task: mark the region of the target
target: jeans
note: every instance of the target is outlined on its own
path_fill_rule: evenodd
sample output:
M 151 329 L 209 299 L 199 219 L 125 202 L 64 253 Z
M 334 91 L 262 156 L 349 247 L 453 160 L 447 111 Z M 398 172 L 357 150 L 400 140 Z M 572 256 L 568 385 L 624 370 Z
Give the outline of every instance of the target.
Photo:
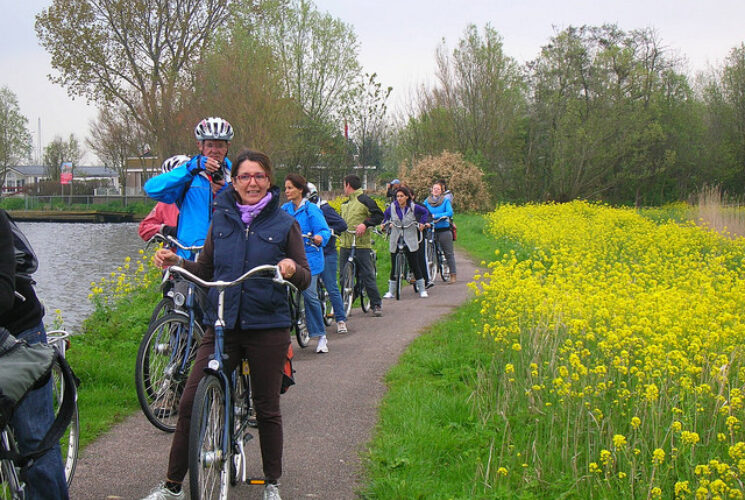
M 335 322 L 346 322 L 346 317 L 341 295 L 338 285 L 337 274 L 337 252 L 333 251 L 325 256 L 324 270 L 321 274 L 325 287 L 329 295 L 334 312 Z
M 16 409 L 11 420 L 11 425 L 21 453 L 27 453 L 35 450 L 51 426 L 55 418 L 52 400 L 52 378 L 45 386 L 28 393 Z M 25 477 L 26 485 L 26 499 L 31 500 L 44 499 L 55 500 L 68 498 L 68 494 L 60 448 L 58 444 L 35 462 L 28 470 Z M 30 344 L 46 342 L 46 333 L 42 322 L 37 326 L 15 335 L 19 339 L 25 340 Z
M 361 283 L 366 289 L 372 307 L 381 307 L 382 300 L 376 284 L 376 276 L 372 264 L 372 257 L 370 248 L 357 248 L 355 251 L 355 256 L 354 258 Z M 341 269 L 343 270 L 347 264 L 347 260 L 351 249 L 342 247 L 340 250 L 340 255 L 339 257 L 342 262 Z
M 305 304 L 305 308 L 306 324 L 311 338 L 326 335 L 325 325 L 323 321 L 322 311 L 318 294 L 318 280 L 320 274 L 312 275 L 311 282 L 308 288 L 302 291 Z

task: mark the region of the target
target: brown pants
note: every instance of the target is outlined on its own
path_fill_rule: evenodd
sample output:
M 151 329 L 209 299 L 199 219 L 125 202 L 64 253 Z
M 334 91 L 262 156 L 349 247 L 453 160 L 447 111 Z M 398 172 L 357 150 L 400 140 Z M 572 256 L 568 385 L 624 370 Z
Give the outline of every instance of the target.
M 256 411 L 264 475 L 267 480 L 276 481 L 281 476 L 282 468 L 283 433 L 280 406 L 280 391 L 282 380 L 282 372 L 290 342 L 289 329 L 279 329 L 265 330 L 230 330 L 225 332 L 224 353 L 224 368 L 226 373 L 231 373 L 243 358 L 249 361 L 252 393 Z M 194 396 L 210 357 L 214 352 L 214 329 L 209 328 L 198 348 L 197 355 L 179 404 L 179 415 L 171 447 L 167 477 L 169 481 L 182 482 L 188 469 L 189 430 Z

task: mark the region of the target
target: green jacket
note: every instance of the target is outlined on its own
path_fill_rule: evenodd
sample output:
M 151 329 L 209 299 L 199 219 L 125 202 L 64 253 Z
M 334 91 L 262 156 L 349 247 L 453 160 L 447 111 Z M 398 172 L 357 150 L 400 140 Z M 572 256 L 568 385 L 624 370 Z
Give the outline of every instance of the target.
M 356 226 L 363 222 L 369 228 L 381 224 L 383 217 L 383 213 L 377 205 L 375 201 L 365 194 L 361 188 L 349 194 L 349 198 L 341 204 L 341 216 L 347 224 L 349 232 L 355 230 Z M 357 237 L 356 242 L 357 248 L 371 248 L 370 233 L 368 230 L 363 236 Z M 342 235 L 340 243 L 341 247 L 350 248 L 352 243 L 353 235 L 346 232 Z

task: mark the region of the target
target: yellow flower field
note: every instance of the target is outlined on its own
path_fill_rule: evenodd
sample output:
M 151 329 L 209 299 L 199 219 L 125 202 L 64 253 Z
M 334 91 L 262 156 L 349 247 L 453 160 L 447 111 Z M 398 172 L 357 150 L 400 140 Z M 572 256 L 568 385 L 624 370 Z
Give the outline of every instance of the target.
M 516 251 L 498 255 L 473 285 L 482 309 L 474 324 L 483 336 L 493 340 L 494 356 L 491 371 L 482 375 L 472 401 L 482 422 L 494 422 L 507 429 L 493 444 L 491 463 L 484 468 L 482 481 L 511 482 L 517 487 L 528 482 L 563 482 L 576 498 L 743 498 L 745 470 L 745 362 L 745 239 L 733 240 L 691 224 L 655 223 L 632 210 L 578 202 L 559 205 L 501 206 L 488 216 L 488 233 L 496 239 L 514 243 Z

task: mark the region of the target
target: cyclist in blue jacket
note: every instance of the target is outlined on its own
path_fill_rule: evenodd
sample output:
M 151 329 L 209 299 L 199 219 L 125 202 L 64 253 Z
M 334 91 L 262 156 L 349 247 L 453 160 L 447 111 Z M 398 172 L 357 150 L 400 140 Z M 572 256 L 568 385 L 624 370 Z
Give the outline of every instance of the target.
M 202 120 L 195 128 L 195 133 L 199 154 L 193 157 L 186 163 L 168 172 L 149 179 L 143 188 L 150 197 L 160 202 L 177 204 L 180 213 L 177 235 L 177 239 L 185 246 L 203 245 L 212 217 L 214 197 L 226 187 L 226 180 L 230 178 L 231 163 L 227 156 L 230 143 L 234 136 L 233 127 L 225 120 L 218 117 L 210 117 Z M 194 257 L 189 252 L 178 250 L 178 254 L 187 259 Z
M 337 279 L 338 257 L 336 246 L 337 237 L 333 234 L 324 248 L 324 269 L 321 275 L 330 298 L 337 327 L 337 333 L 348 333 L 347 320 Z M 317 189 L 315 185 L 309 182 L 307 185 L 309 191 L 307 197 L 309 201 L 320 208 L 330 229 L 337 235 L 341 235 L 347 230 L 348 226 L 346 222 L 336 210 L 325 200 L 321 200 Z
M 318 339 L 316 353 L 328 353 L 325 325 L 323 321 L 322 311 L 318 294 L 317 281 L 324 268 L 324 259 L 323 248 L 329 240 L 331 233 L 321 210 L 304 197 L 308 192 L 307 181 L 301 174 L 292 173 L 285 176 L 285 194 L 288 200 L 281 208 L 297 220 L 304 236 L 304 247 L 311 273 L 311 282 L 308 288 L 302 292 L 305 303 L 306 322 L 310 337 Z

